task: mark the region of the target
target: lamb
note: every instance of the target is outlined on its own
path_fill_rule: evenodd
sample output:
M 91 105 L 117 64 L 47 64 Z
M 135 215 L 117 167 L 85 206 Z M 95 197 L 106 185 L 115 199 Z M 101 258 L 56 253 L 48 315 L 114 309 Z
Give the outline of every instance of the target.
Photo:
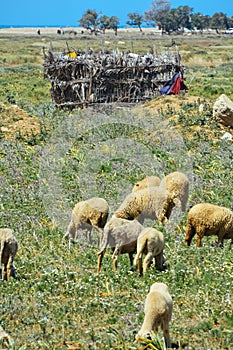
M 143 230 L 140 234 L 137 240 L 137 253 L 134 260 L 134 266 L 138 265 L 138 269 L 140 274 L 141 275 L 146 272 L 154 258 L 155 265 L 157 269 L 162 270 L 163 266 L 163 254 L 165 243 L 163 233 L 152 227 L 148 227 Z M 143 252 L 146 255 L 143 262 L 143 267 L 142 264 L 142 256 Z
M 150 337 L 152 332 L 158 332 L 158 327 L 160 326 L 162 330 L 165 341 L 166 347 L 171 347 L 171 344 L 169 330 L 169 322 L 171 321 L 173 306 L 173 302 L 172 298 L 169 293 L 167 285 L 163 283 L 155 283 L 150 287 L 150 291 L 147 296 L 145 301 L 144 312 L 145 314 L 143 323 L 141 328 L 136 337 L 137 341 L 141 337 Z
M 157 186 L 142 189 L 132 193 L 128 194 L 120 206 L 115 212 L 114 215 L 119 218 L 122 218 L 130 220 L 137 219 L 142 225 L 147 217 L 152 220 L 158 220 L 165 225 L 167 218 L 167 208 L 170 202 L 169 193 L 163 189 Z
M 4 269 L 2 272 L 2 279 L 7 281 L 12 277 L 16 278 L 15 272 L 15 268 L 13 264 L 14 259 L 16 254 L 18 250 L 18 243 L 13 233 L 13 230 L 8 228 L 0 228 L 0 257 L 1 261 L 0 270 L 3 263 L 4 265 Z
M 188 202 L 189 192 L 189 181 L 186 175 L 180 172 L 176 171 L 169 174 L 162 179 L 160 184 L 160 188 L 164 190 L 169 192 L 169 202 L 166 211 L 166 217 L 169 218 L 171 214 L 173 208 L 176 206 L 185 213 L 187 202 Z
M 159 177 L 155 176 L 148 176 L 135 184 L 132 190 L 132 192 L 134 192 L 140 190 L 144 188 L 150 187 L 159 186 L 161 181 Z
M 66 234 L 63 236 L 65 237 L 69 236 L 70 239 L 76 239 L 78 230 L 83 229 L 87 230 L 89 236 L 89 240 L 91 243 L 91 231 L 93 227 L 99 231 L 100 243 L 102 239 L 103 229 L 107 221 L 109 213 L 109 206 L 106 200 L 102 198 L 98 197 L 94 197 L 87 200 L 78 202 L 74 207 L 73 212 L 72 210 L 71 220 L 68 227 Z
M 233 213 L 230 209 L 216 205 L 208 203 L 200 203 L 195 205 L 189 210 L 187 218 L 185 242 L 189 247 L 193 238 L 196 233 L 196 243 L 197 247 L 201 247 L 202 245 L 201 241 L 204 236 L 218 235 L 218 244 L 222 246 L 225 239 L 229 239 L 233 240 Z
M 100 252 L 98 252 L 98 263 L 97 270 L 99 274 L 100 272 L 103 258 L 108 244 L 110 245 L 112 250 L 114 251 L 112 257 L 113 267 L 115 272 L 117 272 L 118 255 L 128 253 L 130 261 L 131 267 L 133 264 L 133 255 L 136 251 L 137 243 L 137 239 L 140 233 L 143 229 L 143 226 L 136 220 L 130 220 L 132 221 L 120 218 L 116 218 L 113 214 L 113 216 L 109 221 L 104 228 L 103 234 L 103 238 Z

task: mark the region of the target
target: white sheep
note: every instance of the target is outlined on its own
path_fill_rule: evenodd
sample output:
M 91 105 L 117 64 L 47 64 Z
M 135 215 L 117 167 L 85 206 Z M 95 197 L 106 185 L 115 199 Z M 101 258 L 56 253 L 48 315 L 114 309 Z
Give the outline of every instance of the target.
M 167 285 L 163 283 L 155 283 L 150 287 L 150 291 L 147 296 L 145 301 L 144 312 L 145 314 L 143 323 L 141 328 L 136 337 L 137 341 L 142 337 L 151 337 L 151 332 L 158 332 L 158 327 L 160 326 L 163 332 L 165 343 L 167 348 L 171 347 L 170 335 L 169 330 L 169 324 L 171 320 L 173 307 L 173 303 L 172 298 L 169 293 Z
M 78 202 L 74 207 L 73 212 L 72 210 L 71 220 L 68 227 L 66 234 L 63 236 L 65 237 L 69 236 L 70 239 L 76 239 L 78 230 L 82 229 L 86 230 L 89 235 L 89 242 L 91 242 L 91 231 L 93 227 L 99 232 L 100 243 L 102 239 L 103 229 L 107 221 L 108 216 L 109 212 L 109 206 L 106 200 L 102 198 L 98 197 L 94 197 L 87 200 Z
M 14 259 L 16 254 L 18 250 L 18 243 L 13 233 L 13 229 L 4 228 L 0 228 L 0 259 L 1 264 L 0 265 L 0 270 L 2 266 L 3 263 L 4 267 L 4 268 L 2 272 L 2 276 L 3 280 L 9 280 L 11 276 L 15 278 L 15 268 L 13 264 Z
M 155 176 L 149 176 L 147 177 L 146 177 L 140 181 L 137 182 L 134 186 L 132 190 L 132 192 L 134 192 L 140 190 L 144 188 L 150 187 L 159 186 L 161 181 L 159 177 Z
M 98 273 L 100 272 L 103 259 L 108 243 L 113 251 L 114 251 L 112 257 L 113 267 L 115 272 L 117 271 L 117 267 L 118 255 L 128 253 L 130 261 L 131 267 L 133 264 L 133 255 L 136 251 L 137 243 L 137 239 L 140 233 L 143 229 L 143 226 L 136 220 L 128 220 L 120 218 L 113 216 L 105 226 L 103 233 L 103 238 L 100 252 L 98 252 L 98 264 L 97 269 Z
M 202 245 L 201 241 L 204 236 L 218 235 L 218 244 L 223 245 L 223 240 L 228 239 L 233 240 L 233 213 L 230 209 L 212 204 L 208 203 L 200 203 L 195 205 L 189 210 L 187 218 L 185 242 L 189 247 L 193 238 L 196 233 L 196 245 L 200 248 Z
M 134 260 L 134 265 L 137 265 L 140 275 L 146 272 L 153 260 L 157 269 L 162 270 L 163 266 L 163 253 L 165 244 L 164 237 L 163 233 L 152 227 L 148 227 L 143 230 L 140 234 L 137 240 L 137 253 Z M 145 256 L 142 267 L 142 255 L 145 254 Z
M 188 202 L 189 192 L 189 181 L 187 177 L 184 173 L 176 171 L 167 175 L 161 180 L 160 187 L 162 189 L 165 191 L 169 192 L 169 204 L 167 208 L 167 210 L 166 217 L 169 218 L 171 214 L 173 208 L 176 206 L 185 213 L 187 202 Z
M 170 202 L 169 193 L 162 188 L 155 186 L 142 189 L 128 194 L 120 206 L 115 212 L 114 215 L 117 217 L 126 219 L 130 220 L 137 219 L 142 225 L 146 218 L 153 220 L 158 220 L 164 224 L 166 223 L 167 219 L 166 212 Z

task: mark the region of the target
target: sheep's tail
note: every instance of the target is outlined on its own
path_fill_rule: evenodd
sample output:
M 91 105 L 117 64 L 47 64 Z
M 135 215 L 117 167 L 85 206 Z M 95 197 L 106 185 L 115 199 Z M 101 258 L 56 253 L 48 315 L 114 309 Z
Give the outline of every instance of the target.
M 143 275 L 143 271 L 142 256 L 144 250 L 147 244 L 148 239 L 146 238 L 141 244 L 140 242 L 140 247 L 138 243 L 137 244 L 137 253 L 134 260 L 134 266 L 138 266 L 138 270 L 141 277 Z
M 138 261 L 138 259 L 141 259 L 142 258 L 142 254 L 146 245 L 147 245 L 147 239 L 145 239 L 142 243 L 138 244 L 137 242 L 137 253 L 134 259 L 134 265 L 137 265 Z
M 98 273 L 100 273 L 102 262 L 108 243 L 109 231 L 109 229 L 105 229 L 103 233 L 103 236 L 101 244 L 101 250 L 97 253 L 98 257 L 97 270 Z

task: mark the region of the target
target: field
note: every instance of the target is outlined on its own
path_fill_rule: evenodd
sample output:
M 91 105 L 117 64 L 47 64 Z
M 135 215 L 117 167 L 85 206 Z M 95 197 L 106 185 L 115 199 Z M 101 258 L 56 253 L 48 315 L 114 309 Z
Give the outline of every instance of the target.
M 103 196 L 110 203 L 111 213 L 116 209 L 137 180 L 154 173 L 161 177 L 177 169 L 186 173 L 190 180 L 191 188 L 188 208 L 197 203 L 206 201 L 233 209 L 232 189 L 233 167 L 233 143 L 222 139 L 223 134 L 233 130 L 222 125 L 212 117 L 213 103 L 223 92 L 233 101 L 233 41 L 232 37 L 210 35 L 173 37 L 179 49 L 185 70 L 185 82 L 189 89 L 187 93 L 176 96 L 159 96 L 143 105 L 128 107 L 106 105 L 80 110 L 62 110 L 55 108 L 50 99 L 50 84 L 43 76 L 43 49 L 47 52 L 51 44 L 54 51 L 64 51 L 68 47 L 102 49 L 103 37 L 79 36 L 60 36 L 55 33 L 44 34 L 40 36 L 34 33 L 0 33 L 0 227 L 12 227 L 19 242 L 19 250 L 15 260 L 18 277 L 7 282 L 2 281 L 0 289 L 0 324 L 11 337 L 9 341 L 2 342 L 0 347 L 13 350 L 64 349 L 163 349 L 162 336 L 160 332 L 151 343 L 138 344 L 134 338 L 143 321 L 143 305 L 151 284 L 158 281 L 167 283 L 174 302 L 174 311 L 170 329 L 173 346 L 180 349 L 193 350 L 233 350 L 232 284 L 233 278 L 232 248 L 228 240 L 221 249 L 215 245 L 216 237 L 205 237 L 201 248 L 197 249 L 194 238 L 190 248 L 185 248 L 184 239 L 187 213 L 173 212 L 169 225 L 165 228 L 155 221 L 154 226 L 162 230 L 166 240 L 166 261 L 164 271 L 160 272 L 152 268 L 142 277 L 132 270 L 127 255 L 119 256 L 119 273 L 113 273 L 110 248 L 106 252 L 101 273 L 97 275 L 97 233 L 92 232 L 96 242 L 90 245 L 81 233 L 77 242 L 69 245 L 62 239 L 68 224 L 71 209 L 77 201 L 94 195 Z M 106 34 L 104 45 L 109 49 L 129 50 L 143 53 L 155 46 L 160 50 L 170 48 L 171 37 L 161 37 L 150 32 L 141 34 L 136 32 L 122 32 L 116 37 L 110 33 Z

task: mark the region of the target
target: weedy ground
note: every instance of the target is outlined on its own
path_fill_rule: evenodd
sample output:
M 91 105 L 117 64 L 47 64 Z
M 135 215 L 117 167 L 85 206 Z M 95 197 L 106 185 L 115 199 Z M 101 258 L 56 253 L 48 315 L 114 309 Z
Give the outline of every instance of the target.
M 162 348 L 162 341 L 138 344 L 135 340 L 135 336 L 143 320 L 143 304 L 151 284 L 158 280 L 167 283 L 174 302 L 174 311 L 170 329 L 172 342 L 177 348 L 189 350 L 225 349 L 233 350 L 232 281 L 232 250 L 227 240 L 222 250 L 215 245 L 215 237 L 203 238 L 203 248 L 197 249 L 194 241 L 188 250 L 184 244 L 185 225 L 187 212 L 183 214 L 179 222 L 168 230 L 155 223 L 154 225 L 163 231 L 166 239 L 166 267 L 162 273 L 152 268 L 141 278 L 136 271 L 132 271 L 127 256 L 122 255 L 119 259 L 119 272 L 115 274 L 112 268 L 110 248 L 105 254 L 101 275 L 96 272 L 98 245 L 88 245 L 86 240 L 69 246 L 62 238 L 64 233 L 62 229 L 56 226 L 41 195 L 41 163 L 44 158 L 44 148 L 62 121 L 69 120 L 77 111 L 55 109 L 50 99 L 50 83 L 43 78 L 43 47 L 48 50 L 51 39 L 55 51 L 66 49 L 66 39 L 71 47 L 84 49 L 88 47 L 101 48 L 102 39 L 89 37 L 84 38 L 30 37 L 19 36 L 13 37 L 0 35 L 0 168 L 1 196 L 0 226 L 14 228 L 19 244 L 19 251 L 15 261 L 18 279 L 0 283 L 0 324 L 11 336 L 13 340 L 4 346 L 10 349 L 157 349 Z M 175 37 L 185 68 L 185 77 L 189 90 L 186 95 L 159 97 L 135 109 L 156 118 L 163 120 L 181 136 L 192 163 L 192 187 L 188 206 L 206 201 L 232 208 L 233 148 L 232 141 L 223 141 L 221 137 L 227 131 L 232 133 L 232 129 L 225 127 L 212 117 L 213 102 L 223 93 L 233 100 L 232 76 L 233 72 L 233 53 L 232 38 L 207 36 L 203 37 Z M 81 194 L 78 182 L 78 172 L 81 164 L 85 167 L 85 158 L 78 150 L 88 139 L 88 135 L 83 135 L 65 155 L 62 174 L 62 184 L 70 209 Z M 119 189 L 122 179 L 131 185 L 144 174 L 142 168 L 130 170 L 125 166 L 120 166 L 120 175 L 113 161 L 101 165 L 98 176 L 106 186 L 100 187 L 99 195 L 114 196 Z M 146 52 L 154 45 L 168 48 L 171 38 L 150 37 L 138 35 L 114 38 L 111 49 L 117 46 L 117 40 L 124 40 L 125 46 L 138 52 Z M 156 147 L 151 150 L 152 155 L 164 164 L 164 173 L 176 170 L 176 161 Z M 109 130 L 102 129 L 102 140 L 109 138 Z M 113 127 L 111 138 L 120 133 Z M 93 143 L 87 147 L 98 147 Z M 163 338 L 160 332 L 157 340 Z M 131 131 L 129 138 L 135 137 Z M 120 159 L 124 164 L 128 159 Z

